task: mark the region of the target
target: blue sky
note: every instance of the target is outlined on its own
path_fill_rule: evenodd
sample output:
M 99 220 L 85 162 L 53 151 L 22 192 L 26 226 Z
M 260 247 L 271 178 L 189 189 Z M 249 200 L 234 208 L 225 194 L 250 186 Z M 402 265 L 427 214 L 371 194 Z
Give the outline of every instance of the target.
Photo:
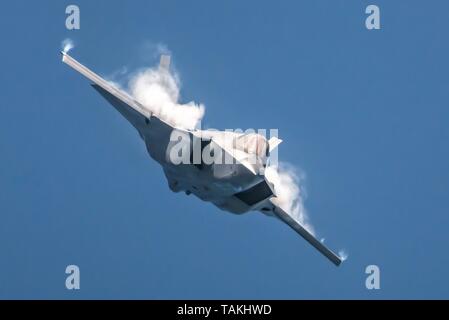
M 81 11 L 81 30 L 65 30 L 65 8 L 71 1 L 10 1 L 2 4 L 0 29 L 3 45 L 0 51 L 2 99 L 0 115 L 0 298 L 180 298 L 251 298 L 258 299 L 349 298 L 449 298 L 448 252 L 449 234 L 449 85 L 448 2 L 415 1 L 270 1 L 191 1 L 76 1 Z M 159 166 L 151 160 L 135 130 L 89 86 L 87 81 L 59 61 L 60 42 L 68 36 L 78 44 L 71 54 L 99 73 L 107 76 L 125 65 L 132 70 L 158 62 L 151 49 L 157 42 L 167 45 L 182 79 L 182 100 L 203 102 L 206 106 L 205 125 L 216 128 L 278 128 L 281 138 L 280 157 L 306 172 L 307 209 L 317 231 L 333 249 L 346 249 L 350 258 L 338 269 L 281 223 L 256 213 L 235 217 L 197 199 L 170 192 Z M 65 266 L 75 264 L 81 268 L 81 291 L 68 291 L 65 287 Z M 374 3 L 381 9 L 381 30 L 369 31 L 365 28 L 365 6 Z M 376 263 L 381 269 L 381 290 L 365 289 L 365 266 Z

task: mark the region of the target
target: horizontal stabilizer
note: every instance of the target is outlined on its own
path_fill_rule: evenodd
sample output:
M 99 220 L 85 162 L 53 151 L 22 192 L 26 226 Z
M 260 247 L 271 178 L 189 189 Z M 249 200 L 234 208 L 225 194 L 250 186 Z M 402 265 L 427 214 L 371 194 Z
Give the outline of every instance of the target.
M 282 144 L 282 140 L 276 137 L 271 137 L 269 141 L 268 140 L 269 146 L 269 152 L 271 152 L 275 149 L 280 145 L 281 142 Z

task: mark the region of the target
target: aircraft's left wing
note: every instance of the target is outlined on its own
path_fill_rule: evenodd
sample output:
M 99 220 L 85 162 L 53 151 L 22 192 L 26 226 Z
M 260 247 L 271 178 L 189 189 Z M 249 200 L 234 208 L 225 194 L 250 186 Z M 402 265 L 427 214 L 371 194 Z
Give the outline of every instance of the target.
M 328 248 L 303 226 L 293 218 L 286 212 L 281 208 L 274 203 L 273 200 L 269 200 L 273 207 L 273 213 L 281 220 L 288 225 L 294 230 L 308 242 L 333 263 L 337 266 L 341 265 L 342 259 L 340 257 Z
M 80 63 L 65 52 L 61 52 L 63 56 L 62 61 L 80 73 L 93 82 L 93 87 L 110 103 L 142 134 L 142 130 L 151 117 L 151 112 L 147 110 L 135 100 L 130 95 L 123 91 L 113 84 L 107 81 Z

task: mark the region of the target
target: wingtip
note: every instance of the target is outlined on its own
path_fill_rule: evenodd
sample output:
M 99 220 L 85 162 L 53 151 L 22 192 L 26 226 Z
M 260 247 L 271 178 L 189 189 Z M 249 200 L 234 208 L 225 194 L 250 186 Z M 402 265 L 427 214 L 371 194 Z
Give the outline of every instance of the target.
M 62 59 L 63 62 L 66 62 L 67 54 L 66 52 L 62 51 L 60 51 L 60 52 Z
M 342 257 L 328 249 L 328 252 L 324 253 L 323 251 L 324 254 L 330 262 L 331 262 L 337 267 L 339 267 L 342 263 L 344 260 Z

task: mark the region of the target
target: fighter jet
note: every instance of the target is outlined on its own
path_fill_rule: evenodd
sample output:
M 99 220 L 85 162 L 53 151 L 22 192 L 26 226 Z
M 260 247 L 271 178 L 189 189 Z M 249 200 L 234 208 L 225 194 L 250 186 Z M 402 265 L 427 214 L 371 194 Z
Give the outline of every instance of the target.
M 241 133 L 193 129 L 188 130 L 171 125 L 146 108 L 129 94 L 101 77 L 77 61 L 66 52 L 62 52 L 62 61 L 80 73 L 92 82 L 93 88 L 97 91 L 125 118 L 133 125 L 143 140 L 150 156 L 161 165 L 167 180 L 170 189 L 174 192 L 184 192 L 188 195 L 192 194 L 204 201 L 210 202 L 223 210 L 236 214 L 240 214 L 252 211 L 259 211 L 267 215 L 275 216 L 288 225 L 328 259 L 337 266 L 341 264 L 342 259 L 321 242 L 299 222 L 277 204 L 276 199 L 277 195 L 272 184 L 267 179 L 263 170 L 269 161 L 270 154 L 282 141 L 274 137 L 268 140 L 262 135 L 255 133 Z M 160 61 L 160 68 L 168 70 L 170 63 L 170 57 L 163 55 Z M 178 161 L 179 154 L 186 146 L 189 154 L 188 161 Z M 208 154 L 211 161 L 204 161 L 202 154 Z

